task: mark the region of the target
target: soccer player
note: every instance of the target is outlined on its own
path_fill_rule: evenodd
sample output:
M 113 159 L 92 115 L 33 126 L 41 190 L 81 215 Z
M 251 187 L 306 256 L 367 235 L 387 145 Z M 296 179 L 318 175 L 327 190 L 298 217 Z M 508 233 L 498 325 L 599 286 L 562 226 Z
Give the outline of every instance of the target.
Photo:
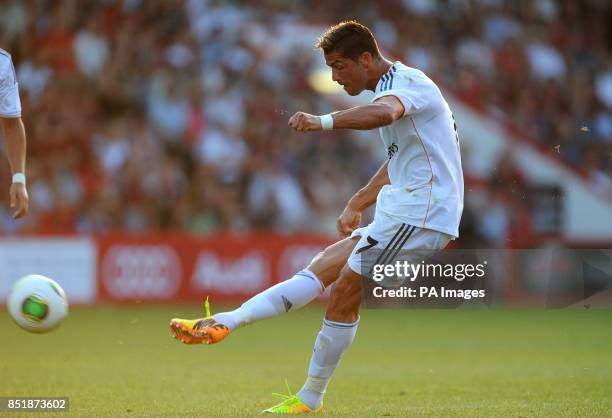
M 21 119 L 21 106 L 16 76 L 11 57 L 6 51 L 0 49 L 0 122 L 2 126 L 6 150 L 12 174 L 12 183 L 10 187 L 10 206 L 14 209 L 13 218 L 17 219 L 25 215 L 28 209 L 29 201 L 25 182 L 26 142 L 24 125 Z
M 301 132 L 337 129 L 352 129 L 367 130 L 378 128 L 389 157 L 367 184 L 351 198 L 337 221 L 337 228 L 343 239 L 330 246 L 315 257 L 307 268 L 297 273 L 293 277 L 266 290 L 242 304 L 238 309 L 195 320 L 172 319 L 170 325 L 174 337 L 187 344 L 202 343 L 210 344 L 220 342 L 230 333 L 248 324 L 303 307 L 334 283 L 328 308 L 315 344 L 308 370 L 308 378 L 299 392 L 265 411 L 272 413 L 305 413 L 319 410 L 330 379 L 341 358 L 354 339 L 359 321 L 363 277 L 378 261 L 368 254 L 386 254 L 385 258 L 401 250 L 408 253 L 424 250 L 437 251 L 458 236 L 458 227 L 463 207 L 463 181 L 458 140 L 452 112 L 437 86 L 422 71 L 383 58 L 370 29 L 357 22 L 351 21 L 338 24 L 328 29 L 316 44 L 323 52 L 327 65 L 331 67 L 333 80 L 342 85 L 348 94 L 354 96 L 366 89 L 375 93 L 372 103 L 320 116 L 297 111 L 289 120 L 289 127 Z M 359 229 L 362 211 L 376 202 L 374 222 Z

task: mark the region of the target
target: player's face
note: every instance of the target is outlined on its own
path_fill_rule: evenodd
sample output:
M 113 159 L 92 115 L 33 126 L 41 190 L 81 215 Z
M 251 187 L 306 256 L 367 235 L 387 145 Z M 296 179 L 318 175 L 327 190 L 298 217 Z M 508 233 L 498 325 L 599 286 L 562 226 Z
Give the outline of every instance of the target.
M 339 53 L 334 52 L 325 55 L 326 64 L 332 68 L 332 80 L 343 86 L 344 89 L 349 95 L 354 96 L 359 94 L 366 88 L 367 76 L 366 68 L 361 59 L 356 62 L 349 58 L 342 57 Z

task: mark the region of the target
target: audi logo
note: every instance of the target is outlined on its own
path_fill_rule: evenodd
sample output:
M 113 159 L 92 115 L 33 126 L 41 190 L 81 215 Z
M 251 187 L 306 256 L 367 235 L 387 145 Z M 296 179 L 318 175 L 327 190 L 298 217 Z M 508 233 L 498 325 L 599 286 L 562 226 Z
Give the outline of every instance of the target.
M 181 280 L 181 263 L 176 251 L 168 245 L 114 245 L 107 252 L 103 261 L 103 282 L 109 294 L 116 298 L 168 299 L 173 297 L 179 288 Z

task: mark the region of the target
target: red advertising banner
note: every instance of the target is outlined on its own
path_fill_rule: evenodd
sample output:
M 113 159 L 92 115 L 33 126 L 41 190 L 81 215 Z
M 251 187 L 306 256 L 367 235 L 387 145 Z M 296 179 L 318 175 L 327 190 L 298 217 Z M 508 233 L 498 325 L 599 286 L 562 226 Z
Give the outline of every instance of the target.
M 215 300 L 243 299 L 290 277 L 296 272 L 306 267 L 313 257 L 333 241 L 330 237 L 311 235 L 291 235 L 287 236 L 270 234 L 252 235 L 232 235 L 226 234 L 202 238 L 179 234 L 135 236 L 119 234 L 98 236 L 96 240 L 98 245 L 98 295 L 100 301 L 129 301 L 133 300 L 152 301 L 196 301 L 208 295 Z

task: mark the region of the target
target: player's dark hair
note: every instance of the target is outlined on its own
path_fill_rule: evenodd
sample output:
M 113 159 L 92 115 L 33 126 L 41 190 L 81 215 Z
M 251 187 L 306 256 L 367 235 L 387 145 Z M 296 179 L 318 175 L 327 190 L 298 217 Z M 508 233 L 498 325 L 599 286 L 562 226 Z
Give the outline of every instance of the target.
M 339 53 L 342 57 L 351 59 L 356 62 L 358 58 L 363 52 L 369 52 L 375 58 L 380 58 L 380 52 L 376 41 L 370 29 L 364 25 L 354 20 L 352 21 L 345 21 L 337 24 L 327 29 L 325 33 L 320 37 L 314 46 L 323 50 L 324 54 L 329 54 L 335 52 Z

